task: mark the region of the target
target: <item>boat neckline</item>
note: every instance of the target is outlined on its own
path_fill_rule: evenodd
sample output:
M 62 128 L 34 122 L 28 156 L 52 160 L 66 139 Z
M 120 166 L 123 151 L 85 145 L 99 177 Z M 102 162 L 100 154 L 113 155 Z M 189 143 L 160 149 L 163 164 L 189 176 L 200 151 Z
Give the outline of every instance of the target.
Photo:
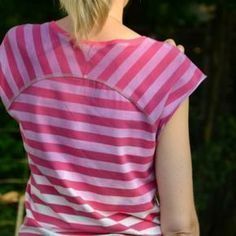
M 145 35 L 141 35 L 139 36 L 134 38 L 126 39 L 122 39 L 120 38 L 108 40 L 103 41 L 85 40 L 81 40 L 78 42 L 92 45 L 104 45 L 117 43 L 121 42 L 122 43 L 132 43 L 130 44 L 136 43 L 146 38 L 146 36 Z M 63 29 L 62 27 L 58 25 L 58 23 L 54 20 L 49 22 L 50 26 L 57 32 L 62 34 L 68 38 L 68 39 L 72 40 L 71 38 L 71 34 Z

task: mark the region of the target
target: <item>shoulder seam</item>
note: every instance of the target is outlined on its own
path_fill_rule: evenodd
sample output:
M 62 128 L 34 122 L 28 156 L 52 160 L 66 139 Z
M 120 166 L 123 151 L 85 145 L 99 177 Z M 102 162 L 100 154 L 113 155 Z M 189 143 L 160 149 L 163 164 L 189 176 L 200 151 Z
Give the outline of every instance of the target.
M 23 93 L 24 89 L 25 90 L 35 83 L 39 81 L 51 78 L 67 77 L 71 77 L 84 79 L 86 79 L 82 77 L 77 75 L 71 74 L 65 74 L 61 73 L 63 74 L 52 74 L 44 75 L 42 79 L 42 77 L 36 77 L 20 89 L 18 93 L 9 101 L 9 106 L 8 104 L 7 110 L 10 111 L 11 107 L 11 106 L 17 98 L 19 96 Z M 123 97 L 124 97 L 131 102 L 145 115 L 151 126 L 154 126 L 154 122 L 153 121 L 146 113 L 143 109 L 143 108 L 138 105 L 131 97 L 125 95 L 122 90 L 121 90 L 117 87 L 116 86 L 112 87 L 108 84 L 102 81 L 93 79 L 87 77 L 86 80 L 89 80 L 103 84 L 112 89 L 116 91 Z

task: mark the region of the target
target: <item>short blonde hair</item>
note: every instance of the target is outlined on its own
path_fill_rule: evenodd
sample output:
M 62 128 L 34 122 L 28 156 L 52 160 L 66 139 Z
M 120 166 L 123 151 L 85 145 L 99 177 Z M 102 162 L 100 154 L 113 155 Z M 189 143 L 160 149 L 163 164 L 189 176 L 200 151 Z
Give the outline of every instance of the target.
M 96 33 L 100 32 L 102 28 L 105 23 L 107 18 L 112 4 L 112 0 L 60 0 L 60 5 L 63 10 L 67 12 L 67 13 L 71 18 L 73 22 L 74 32 L 74 36 L 77 42 L 79 42 L 79 39 L 88 39 L 88 35 L 95 25 L 96 31 Z

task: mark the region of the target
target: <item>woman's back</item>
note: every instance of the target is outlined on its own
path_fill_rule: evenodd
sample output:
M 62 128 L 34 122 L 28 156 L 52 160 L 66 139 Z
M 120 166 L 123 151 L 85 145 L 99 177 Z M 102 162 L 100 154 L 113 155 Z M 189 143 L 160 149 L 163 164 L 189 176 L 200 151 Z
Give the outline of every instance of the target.
M 177 48 L 145 36 L 127 39 L 115 39 L 103 41 L 84 41 L 77 47 L 67 34 L 55 21 L 38 24 L 27 24 L 14 27 L 7 33 L 1 46 L 0 62 L 1 66 L 0 76 L 1 80 L 0 93 L 3 102 L 9 114 L 18 122 L 31 172 L 26 191 L 26 217 L 18 235 L 36 234 L 41 235 L 106 235 L 112 233 L 112 235 L 161 235 L 159 202 L 155 199 L 158 189 L 156 182 L 154 161 L 160 131 L 180 104 L 197 86 L 205 77 L 199 69 L 183 54 Z

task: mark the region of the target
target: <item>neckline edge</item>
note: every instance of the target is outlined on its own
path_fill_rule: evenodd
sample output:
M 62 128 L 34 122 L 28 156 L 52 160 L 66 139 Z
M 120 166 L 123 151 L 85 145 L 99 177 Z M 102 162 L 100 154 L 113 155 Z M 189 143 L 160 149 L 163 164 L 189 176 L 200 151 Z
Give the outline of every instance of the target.
M 99 41 L 89 40 L 80 40 L 79 43 L 82 43 L 92 45 L 103 45 L 117 43 L 121 42 L 126 43 L 134 43 L 138 42 L 138 41 L 146 38 L 148 36 L 142 35 L 139 36 L 134 38 L 126 39 L 120 39 L 120 38 L 108 40 Z M 71 34 L 63 29 L 63 28 L 59 26 L 57 22 L 54 20 L 53 20 L 49 22 L 49 25 L 57 32 L 62 34 L 70 40 L 76 40 L 71 38 Z

